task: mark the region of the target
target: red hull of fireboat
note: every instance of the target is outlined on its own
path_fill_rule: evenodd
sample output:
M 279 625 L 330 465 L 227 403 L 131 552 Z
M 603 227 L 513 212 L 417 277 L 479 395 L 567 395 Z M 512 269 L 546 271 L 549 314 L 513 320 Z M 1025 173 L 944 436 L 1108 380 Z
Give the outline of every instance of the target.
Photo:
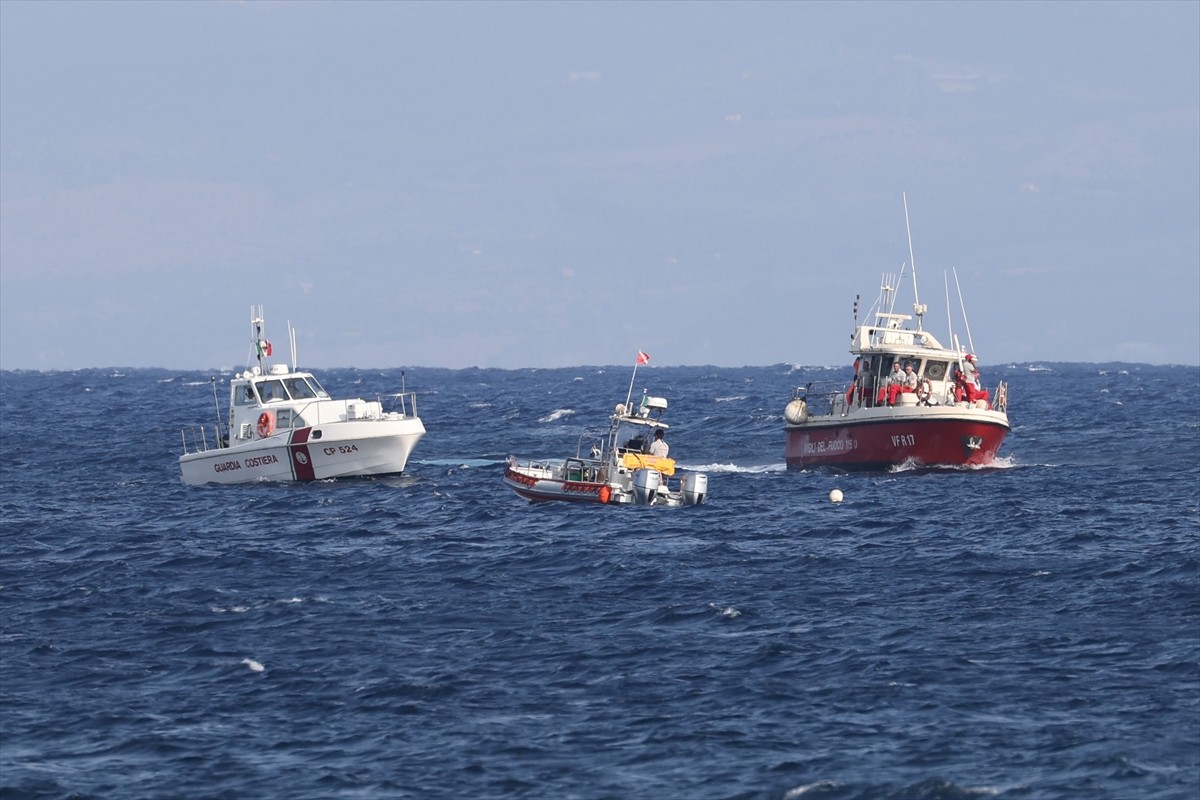
M 813 421 L 802 426 L 788 427 L 785 455 L 788 469 L 831 467 L 847 470 L 881 470 L 904 464 L 919 466 L 986 466 L 992 463 L 1009 430 L 1003 423 L 965 419 L 893 419 L 823 424 Z

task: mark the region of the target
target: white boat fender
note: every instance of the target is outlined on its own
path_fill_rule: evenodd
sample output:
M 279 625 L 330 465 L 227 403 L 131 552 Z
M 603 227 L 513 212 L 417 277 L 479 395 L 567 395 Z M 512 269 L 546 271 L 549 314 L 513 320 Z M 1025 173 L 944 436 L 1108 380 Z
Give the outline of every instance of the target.
M 786 420 L 792 424 L 801 424 L 807 421 L 808 417 L 807 402 L 801 398 L 795 398 L 789 402 L 785 409 L 784 415 Z

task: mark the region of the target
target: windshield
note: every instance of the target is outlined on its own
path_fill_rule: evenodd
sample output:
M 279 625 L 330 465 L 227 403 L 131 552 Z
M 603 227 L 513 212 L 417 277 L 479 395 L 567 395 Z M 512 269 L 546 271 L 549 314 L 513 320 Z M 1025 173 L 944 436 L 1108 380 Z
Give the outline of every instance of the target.
M 309 399 L 317 397 L 317 392 L 306 382 L 304 378 L 292 378 L 284 381 L 293 399 Z

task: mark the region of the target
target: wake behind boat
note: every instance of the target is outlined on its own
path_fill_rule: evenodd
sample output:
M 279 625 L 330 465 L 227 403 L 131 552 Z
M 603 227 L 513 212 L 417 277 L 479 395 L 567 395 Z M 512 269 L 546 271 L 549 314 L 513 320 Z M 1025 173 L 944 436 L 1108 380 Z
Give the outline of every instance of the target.
M 702 504 L 707 494 L 707 474 L 689 472 L 676 477 L 676 461 L 667 456 L 664 433 L 670 428 L 661 418 L 668 406 L 666 398 L 650 396 L 645 393 L 637 407 L 630 404 L 633 379 L 625 403 L 617 404 L 606 431 L 580 436 L 575 456 L 555 461 L 519 461 L 514 455 L 508 458 L 503 482 L 518 495 L 532 502 L 557 501 L 626 505 L 654 505 L 672 507 Z M 648 363 L 649 357 L 639 351 L 637 364 Z
M 296 370 L 294 333 L 290 331 L 292 365 L 267 363 L 274 349 L 265 336 L 262 306 L 251 309 L 252 345 L 258 364 L 231 379 L 227 429 L 221 430 L 219 407 L 211 443 L 208 430 L 200 425 L 183 430 L 183 454 L 179 460 L 183 482 L 190 485 L 213 483 L 231 484 L 258 481 L 291 482 L 402 473 L 413 449 L 426 431 L 417 413 L 415 393 L 392 394 L 391 407 L 385 411 L 382 402 L 357 399 L 332 399 L 312 373 Z
M 849 470 L 883 469 L 906 464 L 917 466 L 985 466 L 992 463 L 1010 428 L 1007 416 L 1008 386 L 1001 380 L 992 392 L 984 390 L 972 343 L 969 351 L 951 330 L 947 347 L 922 326 L 927 307 L 920 303 L 910 234 L 909 242 L 914 302 L 912 315 L 893 313 L 900 276 L 885 276 L 873 321 L 859 324 L 857 299 L 854 312 L 855 324 L 850 351 L 855 357 L 855 375 L 850 386 L 829 382 L 812 383 L 796 389 L 785 410 L 787 468 L 831 467 Z M 970 328 L 965 329 L 970 344 Z

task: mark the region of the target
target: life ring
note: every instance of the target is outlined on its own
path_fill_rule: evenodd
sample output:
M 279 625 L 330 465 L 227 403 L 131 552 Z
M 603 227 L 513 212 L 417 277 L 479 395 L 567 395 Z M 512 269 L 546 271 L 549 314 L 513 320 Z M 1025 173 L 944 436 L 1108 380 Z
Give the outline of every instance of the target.
M 607 504 L 611 498 L 611 490 L 609 486 L 603 484 L 598 491 L 598 499 L 601 504 Z
M 269 412 L 263 412 L 258 419 L 257 424 L 257 432 L 260 438 L 265 438 L 271 435 L 275 428 L 275 422 L 274 415 Z

